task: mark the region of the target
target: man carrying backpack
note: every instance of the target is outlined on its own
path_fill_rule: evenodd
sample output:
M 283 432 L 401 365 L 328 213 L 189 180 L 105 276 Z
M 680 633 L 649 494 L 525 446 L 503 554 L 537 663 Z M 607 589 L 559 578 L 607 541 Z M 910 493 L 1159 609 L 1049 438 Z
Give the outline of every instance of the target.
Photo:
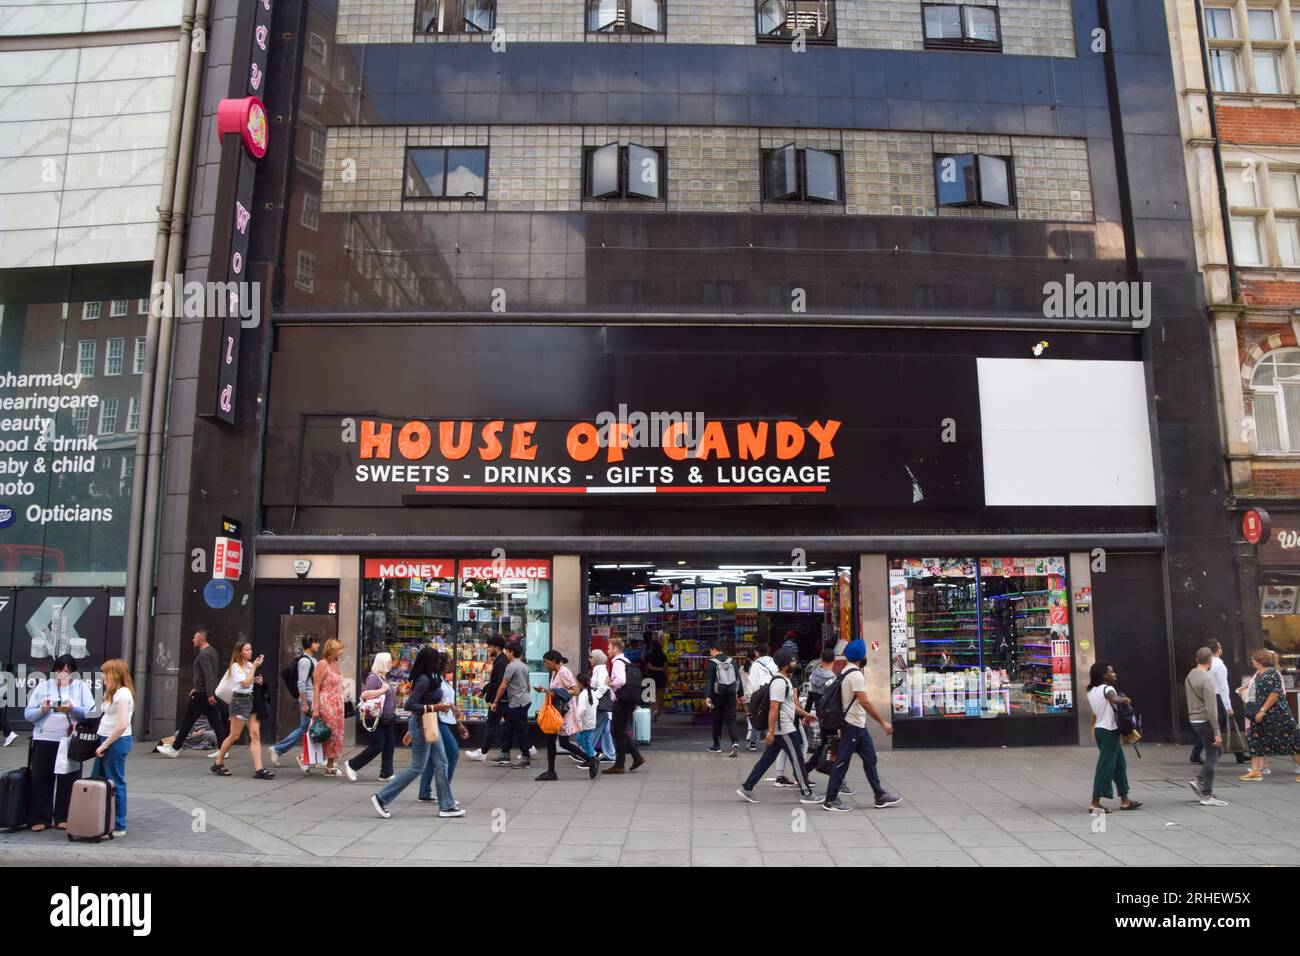
M 769 654 L 767 646 L 760 643 L 755 646 L 756 657 L 747 670 L 745 693 L 746 702 L 750 699 L 754 693 L 767 684 L 777 672 L 777 668 Z M 752 752 L 757 749 L 757 744 L 763 736 L 762 732 L 749 721 L 749 728 L 747 736 L 748 750 Z
M 270 748 L 269 758 L 272 764 L 278 766 L 280 757 L 299 743 L 310 725 L 313 697 L 313 673 L 321 645 L 319 637 L 305 634 L 302 638 L 302 652 L 293 663 L 281 671 L 281 678 L 292 695 L 300 701 L 300 721 L 299 726 Z M 295 758 L 304 773 L 310 773 L 310 769 L 300 755 Z
M 773 657 L 778 672 L 770 682 L 756 691 L 751 699 L 750 716 L 755 725 L 765 732 L 766 749 L 737 792 L 746 802 L 759 803 L 752 790 L 779 755 L 784 754 L 788 759 L 801 793 L 800 803 L 820 803 L 823 799 L 815 795 L 805 773 L 801 750 L 802 738 L 797 731 L 797 719 L 812 720 L 812 715 L 799 706 L 797 690 L 792 681 L 796 658 L 793 652 L 783 646 Z
M 614 697 L 614 710 L 611 723 L 616 753 L 615 764 L 601 772 L 606 775 L 626 773 L 625 762 L 629 751 L 633 759 L 630 771 L 635 771 L 646 762 L 637 748 L 633 737 L 629 732 L 633 715 L 642 698 L 642 676 L 639 668 L 624 655 L 624 646 L 622 640 L 614 639 L 609 642 L 612 655 L 610 683 Z
M 706 679 L 707 703 L 712 715 L 712 745 L 707 751 L 711 753 L 721 753 L 721 729 L 725 722 L 731 743 L 729 757 L 736 758 L 739 752 L 739 745 L 736 732 L 736 708 L 739 685 L 739 675 L 736 663 L 717 647 L 710 644 Z
M 834 812 L 846 812 L 854 809 L 839 800 L 839 794 L 851 759 L 856 753 L 861 757 L 868 781 L 874 794 L 876 808 L 890 807 L 900 803 L 902 799 L 885 790 L 880 782 L 876 767 L 877 759 L 872 739 L 866 725 L 867 715 L 881 725 L 886 735 L 892 735 L 893 725 L 882 719 L 868 698 L 863 664 L 866 658 L 866 643 L 861 639 L 856 639 L 846 646 L 844 656 L 849 663 L 838 679 L 841 706 L 843 710 L 843 723 L 837 748 L 837 756 L 822 809 Z M 834 720 L 827 721 L 832 708 L 826 708 L 822 720 L 833 724 Z

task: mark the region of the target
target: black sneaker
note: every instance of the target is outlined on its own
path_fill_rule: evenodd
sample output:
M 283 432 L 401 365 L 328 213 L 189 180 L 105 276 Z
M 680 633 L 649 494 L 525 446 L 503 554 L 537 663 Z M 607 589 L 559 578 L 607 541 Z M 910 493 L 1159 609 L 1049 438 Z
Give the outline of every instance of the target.
M 1203 765 L 1204 763 L 1203 759 L 1199 757 L 1190 757 L 1190 763 L 1198 765 Z
M 376 812 L 381 818 L 388 819 L 392 816 L 387 807 L 380 799 L 377 794 L 373 794 L 370 800 L 372 806 Z
M 800 799 L 800 803 L 805 804 L 820 804 L 824 802 L 824 797 L 820 796 L 813 792 L 810 792 L 805 795 L 801 795 Z
M 901 798 L 887 792 L 876 800 L 874 804 L 875 808 L 885 808 L 894 806 L 901 803 Z
M 796 783 L 783 776 L 777 776 L 774 781 L 774 786 L 781 788 L 791 788 L 798 787 Z
M 436 796 L 417 796 L 417 802 L 431 803 L 436 802 Z
M 509 767 L 513 764 L 509 757 L 498 757 L 490 762 L 492 766 L 503 767 Z
M 531 762 L 526 760 L 510 765 L 512 769 L 523 770 L 531 769 Z
M 757 750 L 757 746 L 752 742 L 747 743 L 747 748 L 749 752 L 754 752 Z
M 720 746 L 716 745 L 713 745 L 705 749 L 707 753 L 718 754 L 722 752 Z
M 733 743 L 731 746 L 728 756 L 732 758 L 738 757 L 739 751 L 739 744 Z
M 822 805 L 824 810 L 832 812 L 851 812 L 854 808 L 844 803 L 837 798 L 833 801 L 824 801 Z
M 558 777 L 556 773 L 548 771 L 536 776 L 535 780 L 540 782 L 553 781 L 557 781 Z

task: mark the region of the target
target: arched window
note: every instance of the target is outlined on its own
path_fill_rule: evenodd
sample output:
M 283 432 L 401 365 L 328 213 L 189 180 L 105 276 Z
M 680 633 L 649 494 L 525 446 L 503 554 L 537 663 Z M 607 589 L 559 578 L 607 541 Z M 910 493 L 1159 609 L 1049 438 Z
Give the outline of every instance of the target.
M 1258 450 L 1262 453 L 1300 453 L 1300 350 L 1290 349 L 1270 353 L 1261 360 L 1252 377 L 1252 391 Z

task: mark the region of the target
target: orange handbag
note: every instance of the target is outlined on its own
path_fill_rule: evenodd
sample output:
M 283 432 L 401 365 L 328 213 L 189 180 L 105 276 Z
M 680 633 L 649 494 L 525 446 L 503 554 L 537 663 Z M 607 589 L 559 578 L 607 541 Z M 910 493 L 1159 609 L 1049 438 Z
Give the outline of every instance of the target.
M 554 705 L 552 695 L 548 692 L 545 702 L 539 710 L 537 717 L 537 724 L 542 733 L 550 735 L 558 733 L 563 725 L 563 716 Z

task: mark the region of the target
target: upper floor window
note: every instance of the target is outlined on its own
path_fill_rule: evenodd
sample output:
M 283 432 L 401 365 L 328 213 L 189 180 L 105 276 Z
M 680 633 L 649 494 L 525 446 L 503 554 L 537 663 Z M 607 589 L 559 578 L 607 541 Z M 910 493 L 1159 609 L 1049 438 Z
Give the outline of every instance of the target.
M 82 320 L 95 320 L 99 318 L 101 313 L 101 302 L 87 302 L 83 304 L 83 309 Z
M 1010 158 L 967 153 L 935 156 L 935 175 L 938 205 L 948 207 L 978 207 L 1011 208 L 1015 203 L 1014 189 Z
M 496 0 L 418 0 L 417 7 L 416 32 L 430 34 L 465 33 L 491 33 L 495 25 Z
M 484 199 L 486 195 L 487 147 L 435 147 L 431 148 L 408 148 L 403 197 L 414 199 Z
M 327 43 L 324 37 L 314 32 L 309 34 L 308 49 L 309 58 L 322 65 L 326 64 L 327 60 Z
M 663 179 L 664 155 L 661 150 L 633 144 L 621 146 L 616 142 L 604 146 L 588 148 L 584 152 L 584 197 L 594 199 L 628 199 L 659 200 L 664 198 Z
M 312 128 L 309 132 L 309 139 L 308 162 L 312 167 L 323 168 L 326 160 L 326 132 L 322 130 Z
M 1230 212 L 1230 225 L 1234 260 L 1241 266 L 1300 268 L 1300 170 L 1284 167 L 1265 161 L 1256 161 L 1244 166 L 1225 166 L 1225 173 Z
M 587 0 L 586 30 L 593 33 L 664 33 L 664 0 Z
M 832 44 L 836 42 L 835 3 L 831 0 L 757 0 L 756 6 L 757 26 L 757 35 L 760 40 L 774 40 L 787 41 L 802 35 L 805 42 Z
M 840 153 L 812 148 L 796 148 L 792 143 L 779 148 L 763 152 L 762 160 L 763 199 L 767 201 L 844 203 L 843 173 Z
M 926 48 L 967 48 L 993 50 L 1001 50 L 1000 22 L 997 7 L 963 4 L 922 4 L 922 10 Z
M 1211 87 L 1218 93 L 1272 95 L 1287 94 L 1292 90 L 1292 76 L 1300 74 L 1294 62 L 1296 50 L 1295 43 L 1300 37 L 1295 31 L 1296 13 L 1300 8 L 1300 0 L 1292 0 L 1288 3 L 1248 3 L 1244 0 L 1233 3 L 1217 0 L 1216 4 L 1204 9 L 1204 32 L 1209 50 Z M 1290 40 L 1284 27 L 1289 13 L 1292 28 Z
M 110 307 L 110 317 L 122 317 L 127 315 L 129 306 L 128 300 L 112 300 Z
M 1207 36 L 1212 39 L 1235 39 L 1235 28 L 1232 9 L 1228 7 L 1205 7 L 1205 20 Z
M 306 94 L 307 98 L 318 104 L 323 104 L 325 96 L 326 89 L 323 83 L 314 77 L 308 76 L 306 86 Z
M 1258 450 L 1263 453 L 1300 453 L 1300 350 L 1289 349 L 1272 352 L 1263 358 L 1253 373 L 1251 386 Z

